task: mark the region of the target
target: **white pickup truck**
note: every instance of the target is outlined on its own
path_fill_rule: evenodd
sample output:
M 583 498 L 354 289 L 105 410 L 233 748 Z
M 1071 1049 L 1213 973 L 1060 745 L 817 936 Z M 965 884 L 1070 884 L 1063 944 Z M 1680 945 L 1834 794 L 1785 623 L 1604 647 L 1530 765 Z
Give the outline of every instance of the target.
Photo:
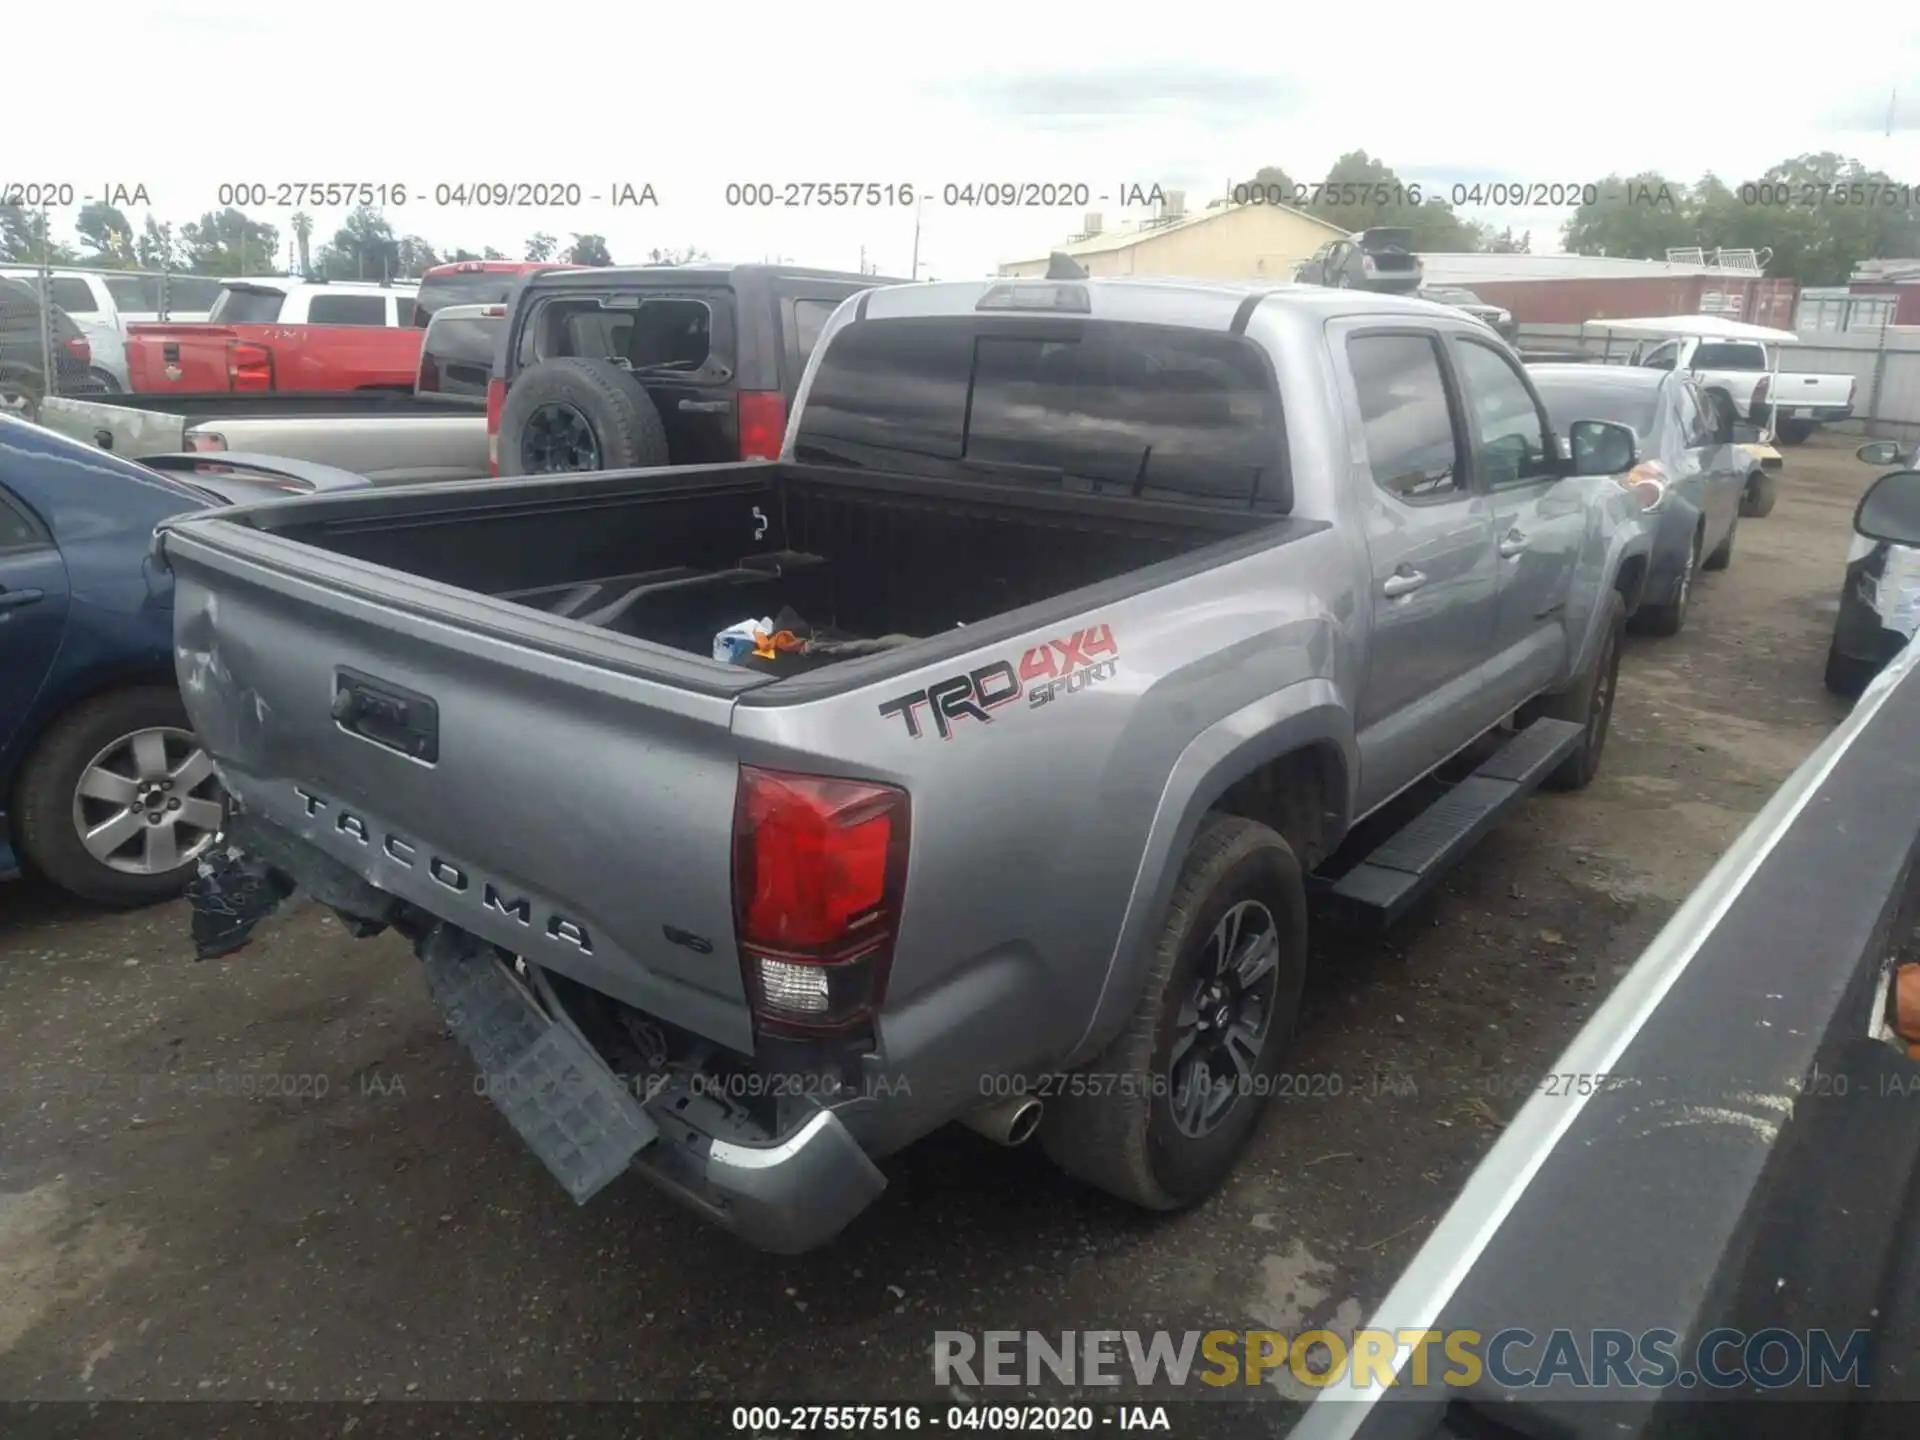
M 1818 424 L 1843 420 L 1852 416 L 1857 381 L 1850 375 L 1778 372 L 1769 346 L 1756 341 L 1688 337 L 1640 344 L 1628 362 L 1651 368 L 1688 370 L 1707 395 L 1722 394 L 1731 402 L 1739 420 L 1770 427 L 1781 444 L 1802 444 Z

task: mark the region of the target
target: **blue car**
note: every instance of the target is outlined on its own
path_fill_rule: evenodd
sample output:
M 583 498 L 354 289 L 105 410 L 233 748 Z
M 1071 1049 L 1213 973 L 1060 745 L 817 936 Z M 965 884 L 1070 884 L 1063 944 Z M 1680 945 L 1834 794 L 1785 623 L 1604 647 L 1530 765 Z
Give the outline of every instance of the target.
M 0 878 L 28 870 L 81 897 L 110 906 L 136 906 L 168 897 L 183 889 L 223 821 L 224 802 L 211 761 L 195 741 L 177 691 L 172 650 L 172 580 L 148 553 L 157 522 L 182 511 L 368 483 L 332 468 L 260 456 L 160 456 L 134 463 L 0 414 Z

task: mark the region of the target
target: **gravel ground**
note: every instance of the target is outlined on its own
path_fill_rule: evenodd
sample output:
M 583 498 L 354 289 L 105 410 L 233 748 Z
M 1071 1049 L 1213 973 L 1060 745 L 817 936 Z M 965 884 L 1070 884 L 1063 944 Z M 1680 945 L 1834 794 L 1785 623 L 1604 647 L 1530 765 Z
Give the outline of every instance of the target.
M 353 941 L 326 916 L 308 910 L 233 961 L 192 963 L 183 906 L 101 916 L 26 882 L 0 889 L 0 1397 L 15 1399 L 939 1399 L 928 1360 L 935 1330 L 1351 1326 L 1384 1293 L 1521 1098 L 1726 844 L 1844 712 L 1819 684 L 1852 507 L 1873 472 L 1851 459 L 1852 440 L 1822 437 L 1790 452 L 1775 514 L 1741 523 L 1731 570 L 1704 576 L 1682 636 L 1630 643 L 1602 776 L 1585 794 L 1537 796 L 1495 831 L 1433 897 L 1383 938 L 1322 934 L 1295 1065 L 1317 1096 L 1275 1105 L 1231 1184 L 1191 1214 L 1146 1219 L 1058 1177 L 1035 1152 L 1001 1150 L 955 1127 L 889 1162 L 890 1190 L 837 1244 L 784 1261 L 750 1252 L 632 1180 L 576 1210 L 480 1096 L 400 941 Z

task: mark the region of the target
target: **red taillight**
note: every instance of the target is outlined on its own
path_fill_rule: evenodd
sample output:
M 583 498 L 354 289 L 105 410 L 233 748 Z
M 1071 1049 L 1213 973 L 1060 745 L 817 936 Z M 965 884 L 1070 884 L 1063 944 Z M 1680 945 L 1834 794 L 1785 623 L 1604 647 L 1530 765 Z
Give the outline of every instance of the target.
M 1750 411 L 1755 408 L 1764 405 L 1770 392 L 1771 375 L 1763 375 L 1758 381 L 1752 393 L 1750 404 Z
M 437 362 L 432 355 L 423 351 L 416 381 L 416 390 L 424 393 L 436 391 L 440 385 Z
M 890 969 L 907 864 L 910 808 L 907 794 L 894 786 L 741 767 L 733 836 L 735 922 L 743 975 L 756 1021 L 765 1028 L 793 1031 L 840 1030 L 869 1020 L 882 1003 Z
M 84 336 L 75 335 L 64 339 L 63 344 L 81 363 L 91 363 L 91 349 L 90 344 Z
M 486 393 L 486 418 L 488 465 L 490 474 L 499 475 L 499 440 L 502 414 L 508 386 L 504 379 L 494 378 L 489 381 Z
M 779 392 L 741 391 L 738 396 L 739 455 L 741 459 L 761 458 L 778 460 L 782 447 L 787 418 L 784 396 Z
M 274 387 L 272 353 L 264 346 L 247 342 L 233 341 L 228 344 L 227 351 L 229 388 L 235 391 L 268 391 Z

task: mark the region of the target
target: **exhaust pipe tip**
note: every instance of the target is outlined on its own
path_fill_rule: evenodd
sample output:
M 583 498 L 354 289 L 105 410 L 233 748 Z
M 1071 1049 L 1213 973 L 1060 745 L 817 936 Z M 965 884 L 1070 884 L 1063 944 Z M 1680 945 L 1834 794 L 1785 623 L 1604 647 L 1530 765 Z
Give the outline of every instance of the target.
M 1019 1095 L 982 1108 L 962 1117 L 962 1123 L 994 1142 L 1009 1147 L 1016 1147 L 1031 1139 L 1038 1129 L 1044 1114 L 1044 1105 L 1037 1097 Z

